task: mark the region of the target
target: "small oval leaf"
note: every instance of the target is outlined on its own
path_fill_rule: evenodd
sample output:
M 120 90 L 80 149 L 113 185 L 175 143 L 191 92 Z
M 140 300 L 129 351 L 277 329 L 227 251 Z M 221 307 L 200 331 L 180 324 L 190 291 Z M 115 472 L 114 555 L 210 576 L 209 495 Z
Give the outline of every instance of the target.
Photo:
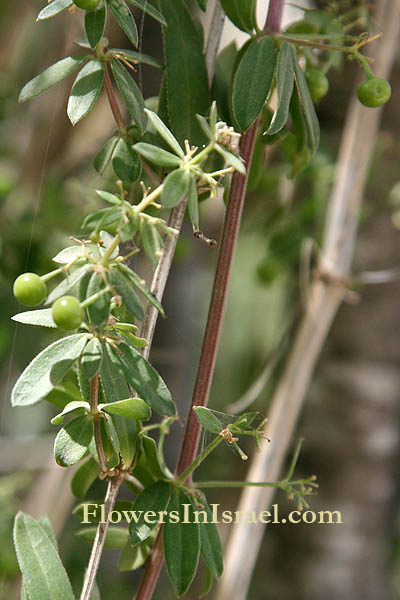
M 189 191 L 190 179 L 190 174 L 188 170 L 183 168 L 181 169 L 177 169 L 171 172 L 164 181 L 161 200 L 163 207 L 168 208 L 172 208 L 178 205 L 185 197 Z
M 55 440 L 54 453 L 57 464 L 63 467 L 68 467 L 73 465 L 80 461 L 86 453 L 93 437 L 93 421 L 91 417 L 85 415 L 76 418 L 68 423 L 65 427 L 61 428 Z
M 91 60 L 81 70 L 76 78 L 71 91 L 68 102 L 67 111 L 68 116 L 72 124 L 75 125 L 88 114 L 93 107 L 97 100 L 103 84 L 104 74 L 104 66 L 99 60 Z

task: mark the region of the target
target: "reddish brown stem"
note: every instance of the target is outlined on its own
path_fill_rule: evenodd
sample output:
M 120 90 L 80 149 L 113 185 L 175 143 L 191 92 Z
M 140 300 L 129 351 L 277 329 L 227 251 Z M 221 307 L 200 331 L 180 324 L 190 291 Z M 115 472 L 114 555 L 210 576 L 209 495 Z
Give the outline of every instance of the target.
M 111 80 L 107 63 L 104 63 L 104 83 L 105 87 L 111 110 L 120 133 L 123 135 L 125 134 L 125 128 L 123 120 L 118 104 L 117 100 L 115 96 Z
M 191 406 L 177 470 L 177 474 L 181 474 L 193 461 L 196 456 L 201 429 L 193 410 L 193 406 L 203 406 L 207 405 L 216 359 L 222 327 L 231 272 L 239 231 L 248 178 L 248 173 L 258 127 L 257 120 L 244 135 L 241 141 L 241 155 L 247 167 L 245 176 L 237 172 L 233 176 L 230 195 L 225 218 L 219 254 L 203 343 Z
M 284 6 L 286 0 L 271 0 L 270 5 L 268 11 L 267 19 L 265 24 L 264 31 L 268 33 L 276 33 L 280 32 Z

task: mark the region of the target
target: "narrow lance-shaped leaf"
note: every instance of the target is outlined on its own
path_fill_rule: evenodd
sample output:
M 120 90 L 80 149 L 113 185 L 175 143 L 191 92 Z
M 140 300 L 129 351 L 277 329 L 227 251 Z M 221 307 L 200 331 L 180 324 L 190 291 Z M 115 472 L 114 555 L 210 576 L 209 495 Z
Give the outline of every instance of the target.
M 19 102 L 25 102 L 45 92 L 50 88 L 64 80 L 82 66 L 90 57 L 86 55 L 75 55 L 61 60 L 49 67 L 26 84 L 21 91 L 19 98 Z
M 141 174 L 141 164 L 140 159 L 136 151 L 133 149 L 131 144 L 124 138 L 120 138 L 113 151 L 112 158 L 113 169 L 118 178 L 127 182 L 133 182 L 138 180 Z
M 129 113 L 132 118 L 139 127 L 143 134 L 147 124 L 147 118 L 144 112 L 144 100 L 141 91 L 134 80 L 123 66 L 116 59 L 111 59 L 110 63 L 112 72 L 116 82 L 117 86 L 126 105 Z
M 170 393 L 165 383 L 157 372 L 147 360 L 136 350 L 131 346 L 123 342 L 119 344 L 119 348 L 122 353 L 118 358 L 123 372 L 128 381 L 139 395 L 158 413 L 167 416 L 174 416 L 176 413 L 176 409 Z
M 208 79 L 203 52 L 203 40 L 183 0 L 160 0 L 160 8 L 167 22 L 168 26 L 163 29 L 166 64 L 167 98 L 171 128 L 173 133 L 182 144 L 185 139 L 189 139 L 192 144 L 202 143 L 204 137 L 196 118 L 195 114 L 207 114 L 210 102 Z
M 169 168 L 174 168 L 179 166 L 181 162 L 180 158 L 170 152 L 156 146 L 143 142 L 139 142 L 132 147 L 142 156 L 148 161 L 157 165 Z
M 146 488 L 153 483 L 153 482 L 166 477 L 171 479 L 172 475 L 166 467 L 160 464 L 158 455 L 157 446 L 155 440 L 149 436 L 141 433 L 140 438 L 142 446 L 138 462 L 134 469 L 133 473 L 143 484 Z
M 156 266 L 162 254 L 163 242 L 162 238 L 155 225 L 145 222 L 141 222 L 141 239 L 145 253 L 154 266 Z
M 94 337 L 89 341 L 85 347 L 80 359 L 80 365 L 85 375 L 89 380 L 93 378 L 98 372 L 100 368 L 103 356 L 101 343 L 98 338 Z
M 246 174 L 246 168 L 244 164 L 240 158 L 219 144 L 216 144 L 215 149 L 224 159 L 227 164 L 232 167 L 237 171 L 242 174 Z
M 69 402 L 63 409 L 62 412 L 57 415 L 51 419 L 51 424 L 61 424 L 63 421 L 65 416 L 74 412 L 87 413 L 90 411 L 90 404 L 85 401 L 75 401 L 77 400 Z
M 124 0 L 106 0 L 114 17 L 133 45 L 133 46 L 137 47 L 138 43 L 138 33 L 135 21 L 132 14 Z
M 144 311 L 142 305 L 123 274 L 118 269 L 112 269 L 108 275 L 109 282 L 117 294 L 121 296 L 122 300 L 126 307 L 137 320 L 144 321 Z
M 166 315 L 160 303 L 151 292 L 143 279 L 128 267 L 126 265 L 120 264 L 118 267 L 124 275 L 153 306 L 155 306 L 162 316 Z
M 162 206 L 166 208 L 172 208 L 178 205 L 184 199 L 188 192 L 191 178 L 188 169 L 180 168 L 171 172 L 164 181 L 161 199 Z
M 25 588 L 30 600 L 75 600 L 71 585 L 54 544 L 54 540 L 50 539 L 43 525 L 25 513 L 19 512 L 15 518 L 14 527 L 14 543 L 20 568 L 23 575 Z
M 143 542 L 133 547 L 129 539 L 121 555 L 119 563 L 119 568 L 121 572 L 139 569 L 143 566 L 150 555 L 157 535 L 157 531 L 155 528 L 149 537 Z
M 129 539 L 129 533 L 127 528 L 126 528 L 112 526 L 107 529 L 106 537 L 105 538 L 104 547 L 108 549 L 123 549 Z M 78 531 L 76 534 L 79 538 L 88 543 L 92 545 L 96 536 L 97 531 L 97 527 L 91 527 Z
M 103 328 L 107 323 L 110 310 L 111 294 L 112 293 L 108 292 L 102 295 L 87 308 L 90 321 L 95 328 Z M 89 297 L 102 291 L 106 288 L 106 283 L 101 275 L 93 273 L 88 286 L 87 293 Z
M 139 398 L 129 398 L 127 399 L 105 404 L 99 404 L 98 409 L 107 413 L 135 420 L 146 421 L 151 418 L 151 410 L 148 404 L 143 400 Z
M 45 303 L 46 305 L 50 305 L 57 299 L 67 294 L 83 277 L 87 271 L 88 267 L 86 264 L 81 267 L 79 267 L 70 273 L 61 283 L 56 286 L 48 296 Z
M 103 174 L 109 163 L 112 157 L 115 147 L 119 140 L 118 136 L 113 136 L 106 142 L 96 156 L 93 163 L 95 169 L 98 173 Z
M 289 109 L 294 83 L 294 68 L 292 55 L 290 45 L 284 41 L 281 46 L 278 56 L 276 72 L 278 101 L 277 108 L 275 112 L 270 125 L 266 133 L 268 135 L 273 135 L 277 133 L 283 128 L 287 121 L 289 113 Z
M 185 154 L 179 143 L 171 132 L 157 114 L 152 111 L 145 109 L 145 111 L 156 130 L 159 134 L 167 143 L 172 149 L 177 156 L 184 158 Z
M 243 31 L 250 33 L 256 28 L 256 0 L 221 0 L 221 4 L 228 17 L 237 27 Z
M 107 12 L 106 11 L 106 5 L 104 0 L 100 0 L 99 4 L 95 10 L 86 11 L 85 16 L 85 29 L 86 35 L 91 47 L 95 48 L 102 38 L 105 29 Z
M 76 78 L 72 88 L 68 103 L 67 112 L 70 122 L 74 125 L 87 115 L 93 107 L 98 98 L 103 84 L 104 74 L 104 64 L 97 60 L 92 60 L 84 66 Z
M 135 515 L 137 519 L 132 519 L 129 525 L 129 531 L 132 545 L 140 543 L 146 540 L 150 535 L 152 531 L 156 526 L 158 521 L 158 513 L 166 509 L 168 505 L 171 495 L 171 487 L 169 483 L 162 481 L 158 481 L 143 490 L 138 496 L 133 506 L 132 517 Z M 151 512 L 156 513 L 156 517 L 150 522 L 146 522 L 145 514 Z
M 201 554 L 208 567 L 216 579 L 221 577 L 223 570 L 223 553 L 220 539 L 217 527 L 213 520 L 213 516 L 203 493 L 200 497 L 200 502 L 203 506 L 202 510 L 206 513 L 207 519 L 200 522 L 200 542 Z
M 196 572 L 199 558 L 200 544 L 199 524 L 195 522 L 193 512 L 193 505 L 187 496 L 179 490 L 175 490 L 172 495 L 167 510 L 170 515 L 174 510 L 179 516 L 179 521 L 175 523 L 167 519 L 163 529 L 163 537 L 165 557 L 168 574 L 177 596 L 179 597 L 186 593 L 192 582 Z M 187 511 L 188 515 L 184 512 Z
M 234 117 L 240 130 L 245 131 L 251 126 L 260 114 L 269 92 L 274 72 L 275 62 L 275 48 L 273 40 L 268 37 L 262 37 L 253 40 L 249 43 L 241 59 L 234 75 L 232 91 L 232 108 Z
M 54 0 L 48 4 L 38 13 L 37 21 L 46 20 L 55 16 L 60 13 L 66 9 L 71 7 L 73 4 L 72 0 Z
M 302 109 L 307 131 L 308 145 L 311 151 L 313 156 L 317 150 L 319 145 L 320 135 L 319 123 L 304 74 L 299 65 L 296 50 L 291 44 L 290 46 L 294 68 L 295 78 L 298 94 Z
M 71 482 L 71 490 L 75 497 L 79 499 L 85 498 L 87 492 L 96 479 L 99 473 L 99 468 L 97 462 L 93 458 L 89 458 L 86 462 L 81 465 L 75 472 Z
M 56 341 L 45 349 L 37 356 L 33 360 L 25 369 L 17 381 L 12 391 L 11 400 L 13 406 L 24 406 L 34 404 L 46 396 L 62 379 L 73 365 L 80 355 L 87 341 L 87 334 L 75 334 Z
M 41 326 L 52 328 L 56 328 L 57 326 L 54 322 L 52 316 L 52 309 L 40 309 L 38 310 L 22 312 L 10 318 L 14 321 L 26 324 Z
M 61 428 L 55 440 L 54 449 L 54 453 L 57 464 L 63 467 L 68 467 L 73 465 L 83 458 L 87 451 L 93 436 L 93 421 L 91 417 L 85 415 L 76 418 L 68 423 L 65 427 Z
M 127 0 L 136 7 L 139 8 L 163 25 L 167 24 L 165 19 L 161 13 L 147 0 Z

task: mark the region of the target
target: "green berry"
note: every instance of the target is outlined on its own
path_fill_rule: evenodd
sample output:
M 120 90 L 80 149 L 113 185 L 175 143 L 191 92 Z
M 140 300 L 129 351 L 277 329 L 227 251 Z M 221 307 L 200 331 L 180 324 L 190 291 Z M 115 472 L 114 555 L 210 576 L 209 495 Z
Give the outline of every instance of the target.
M 91 10 L 93 10 L 97 8 L 100 2 L 100 0 L 74 0 L 74 4 L 78 7 L 82 9 L 90 11 Z
M 379 107 L 388 101 L 391 96 L 391 86 L 386 80 L 381 78 L 371 77 L 362 83 L 359 87 L 357 91 L 358 98 L 362 104 L 368 107 Z
M 67 331 L 76 330 L 81 324 L 84 317 L 84 311 L 78 299 L 72 296 L 64 296 L 55 301 L 52 307 L 52 317 L 57 326 Z
M 326 95 L 328 91 L 329 87 L 329 81 L 324 73 L 314 68 L 308 68 L 305 72 L 305 76 L 312 100 L 316 103 Z
M 21 275 L 14 281 L 13 291 L 14 295 L 19 302 L 27 306 L 35 306 L 41 304 L 47 295 L 47 291 L 45 283 L 42 280 L 37 274 L 28 272 Z

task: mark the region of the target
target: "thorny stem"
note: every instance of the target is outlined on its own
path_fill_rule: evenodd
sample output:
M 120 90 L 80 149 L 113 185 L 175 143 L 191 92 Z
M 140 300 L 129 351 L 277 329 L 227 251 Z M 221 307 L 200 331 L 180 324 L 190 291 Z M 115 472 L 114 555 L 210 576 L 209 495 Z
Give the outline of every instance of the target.
M 111 80 L 107 63 L 105 61 L 104 66 L 104 83 L 105 87 L 111 110 L 118 128 L 121 135 L 125 135 L 126 131 L 120 110 L 114 92 Z

